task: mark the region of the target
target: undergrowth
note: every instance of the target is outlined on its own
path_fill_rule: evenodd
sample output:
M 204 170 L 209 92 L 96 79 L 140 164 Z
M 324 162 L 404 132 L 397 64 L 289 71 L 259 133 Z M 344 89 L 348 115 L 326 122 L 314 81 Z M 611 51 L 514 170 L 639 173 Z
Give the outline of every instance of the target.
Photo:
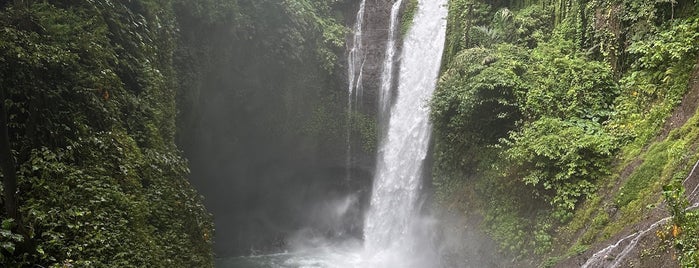
M 544 266 L 551 266 L 612 237 L 656 210 L 662 201 L 662 188 L 678 176 L 687 173 L 687 165 L 696 158 L 696 144 L 699 134 L 697 115 L 659 139 L 667 120 L 687 93 L 699 50 L 699 24 L 695 13 L 673 12 L 670 4 L 648 1 L 598 1 L 582 5 L 572 1 L 560 6 L 534 1 L 516 1 L 512 10 L 505 4 L 466 0 L 451 0 L 443 73 L 432 104 L 437 139 L 435 181 L 464 179 L 475 180 L 485 205 L 485 230 L 499 243 L 502 250 L 518 259 L 538 260 Z M 697 8 L 693 1 L 680 1 L 677 6 Z M 436 192 L 447 192 L 446 186 L 452 184 L 441 181 Z M 597 10 L 609 10 L 608 14 L 600 14 Z

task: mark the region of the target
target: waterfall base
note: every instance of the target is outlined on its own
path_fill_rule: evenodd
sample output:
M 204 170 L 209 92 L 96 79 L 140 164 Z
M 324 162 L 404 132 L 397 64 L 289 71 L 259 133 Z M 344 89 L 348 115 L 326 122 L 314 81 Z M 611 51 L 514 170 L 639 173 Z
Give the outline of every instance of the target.
M 315 268 L 371 268 L 394 267 L 414 268 L 441 267 L 437 251 L 427 245 L 419 250 L 408 250 L 407 248 L 417 249 L 413 247 L 395 247 L 377 251 L 371 251 L 364 248 L 362 241 L 356 240 L 349 240 L 336 243 L 321 241 L 311 241 L 317 246 L 276 254 L 218 259 L 216 263 L 216 268 Z

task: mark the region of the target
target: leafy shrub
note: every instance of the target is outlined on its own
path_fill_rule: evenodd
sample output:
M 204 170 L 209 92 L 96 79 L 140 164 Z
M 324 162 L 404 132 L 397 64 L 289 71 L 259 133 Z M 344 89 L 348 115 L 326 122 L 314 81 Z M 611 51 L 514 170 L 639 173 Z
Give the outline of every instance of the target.
M 525 60 L 525 51 L 509 45 L 502 45 L 493 49 L 475 48 L 465 50 L 456 57 L 440 78 L 437 89 L 432 100 L 432 117 L 438 137 L 451 145 L 449 154 L 454 156 L 465 155 L 472 157 L 469 150 L 476 150 L 480 147 L 495 143 L 501 138 L 506 137 L 508 132 L 514 129 L 516 121 L 521 118 L 516 96 L 520 92 L 525 91 L 523 83 L 520 77 L 526 68 L 524 64 Z M 465 166 L 454 158 L 456 166 Z
M 525 78 L 530 88 L 523 97 L 521 104 L 525 117 L 532 121 L 543 116 L 562 118 L 579 118 L 601 123 L 608 119 L 613 109 L 613 101 L 619 92 L 610 68 L 602 62 L 594 61 L 576 52 L 576 47 L 571 41 L 561 40 L 553 40 L 542 44 L 532 51 L 532 63 L 525 74 Z
M 622 93 L 616 101 L 617 114 L 610 126 L 622 135 L 626 135 L 637 140 L 639 144 L 644 144 L 657 133 L 665 120 L 679 103 L 687 91 L 689 79 L 699 50 L 699 19 L 689 19 L 671 22 L 664 26 L 666 30 L 642 40 L 636 41 L 629 46 L 628 51 L 631 57 L 636 60 L 630 72 L 620 80 Z
M 663 193 L 673 217 L 673 226 L 672 233 L 675 244 L 675 247 L 680 254 L 677 255 L 677 258 L 682 267 L 695 267 L 699 262 L 699 214 L 696 209 L 687 211 L 689 204 L 685 194 L 685 190 L 681 178 L 668 185 L 663 188 Z
M 555 2 L 517 1 L 512 2 L 451 0 L 444 71 L 433 104 L 433 116 L 437 136 L 435 181 L 474 180 L 487 186 L 479 193 L 488 202 L 483 206 L 486 216 L 485 227 L 503 249 L 510 250 L 519 257 L 529 254 L 546 253 L 549 242 L 578 237 L 578 241 L 565 256 L 549 258 L 549 265 L 586 249 L 587 245 L 608 237 L 644 215 L 644 208 L 656 201 L 658 189 L 684 158 L 692 155 L 689 145 L 694 144 L 696 131 L 669 133 L 680 138 L 680 142 L 654 145 L 650 143 L 687 91 L 687 83 L 695 67 L 699 46 L 696 1 L 634 0 L 612 1 L 559 1 Z M 571 227 L 572 233 L 587 229 L 583 235 L 549 235 L 545 230 L 559 226 L 546 226 L 549 219 L 531 211 L 544 210 L 560 221 L 569 220 L 577 203 L 599 187 L 620 178 L 607 176 L 617 167 L 611 160 L 623 148 L 624 154 L 617 159 L 621 164 L 636 159 L 644 160 L 627 178 L 615 197 L 598 196 L 596 201 L 588 203 L 591 209 L 575 214 L 575 225 L 562 225 L 561 231 Z M 519 115 L 499 122 L 502 128 L 491 128 L 486 122 L 496 122 L 499 108 L 510 107 Z M 508 51 L 524 51 L 510 67 L 498 65 L 503 58 L 503 47 L 511 47 Z M 612 201 L 618 210 L 615 217 L 606 212 L 590 213 L 603 201 Z M 489 139 L 503 134 L 492 129 L 510 131 L 499 144 Z M 687 252 L 695 251 L 696 240 L 686 239 L 681 243 L 694 243 Z M 687 256 L 682 261 L 686 264 L 698 261 Z M 482 78 L 481 74 L 493 74 L 498 78 Z M 537 205 L 544 199 L 546 208 Z M 499 153 L 500 158 L 491 156 L 494 151 Z M 696 124 L 692 120 L 684 126 Z M 444 172 L 453 168 L 458 172 Z
M 20 220 L 4 224 L 0 242 L 3 264 L 9 267 L 38 264 L 47 267 L 212 267 L 213 263 L 211 232 L 213 228 L 210 216 L 203 207 L 201 199 L 187 182 L 188 167 L 174 143 L 175 101 L 172 60 L 174 47 L 175 29 L 170 2 L 135 1 L 119 2 L 97 0 L 93 1 L 22 1 L 23 6 L 4 5 L 0 15 L 0 83 L 7 98 L 9 119 L 8 127 L 12 148 L 12 157 L 17 158 Z
M 548 117 L 544 117 L 524 126 L 522 132 L 515 132 L 504 142 L 509 147 L 502 153 L 510 162 L 509 174 L 522 179 L 525 184 L 534 186 L 534 193 L 543 198 L 557 208 L 557 219 L 562 220 L 568 219 L 577 202 L 581 197 L 589 195 L 595 190 L 595 180 L 609 174 L 609 169 L 611 157 L 617 148 L 617 144 L 612 136 L 608 135 L 599 123 L 583 120 L 569 121 Z
M 539 42 L 546 41 L 547 34 L 551 32 L 553 28 L 553 21 L 551 17 L 551 12 L 545 8 L 535 5 L 522 9 L 515 13 L 514 22 L 516 39 L 512 41 L 530 48 L 535 48 Z

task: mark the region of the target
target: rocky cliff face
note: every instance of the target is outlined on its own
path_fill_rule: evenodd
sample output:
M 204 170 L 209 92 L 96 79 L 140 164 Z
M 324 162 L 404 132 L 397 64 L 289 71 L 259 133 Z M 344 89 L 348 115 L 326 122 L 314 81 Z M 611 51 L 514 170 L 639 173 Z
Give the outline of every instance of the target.
M 361 69 L 362 76 L 359 87 L 361 87 L 363 92 L 357 104 L 355 111 L 367 117 L 375 120 L 378 118 L 379 94 L 381 87 L 383 63 L 386 55 L 386 47 L 388 39 L 388 32 L 390 20 L 390 12 L 393 1 L 389 0 L 367 0 L 362 31 L 363 36 L 361 40 L 362 49 L 361 53 L 362 63 L 357 67 Z M 361 180 L 371 180 L 375 166 L 376 156 L 375 150 L 352 150 L 352 159 L 350 168 L 353 172 L 353 177 L 358 177 L 369 176 L 366 178 L 361 178 Z M 353 134 L 350 141 L 352 148 L 362 148 L 363 138 Z M 348 46 L 352 46 L 351 34 L 347 40 Z M 349 25 L 354 25 L 356 21 L 351 21 Z
M 378 104 L 378 95 L 381 85 L 381 77 L 387 42 L 391 7 L 394 1 L 388 0 L 368 0 L 364 26 L 364 30 L 365 36 L 362 41 L 365 49 L 365 61 L 363 65 L 364 78 L 363 79 L 364 95 L 361 109 L 364 112 L 376 115 Z

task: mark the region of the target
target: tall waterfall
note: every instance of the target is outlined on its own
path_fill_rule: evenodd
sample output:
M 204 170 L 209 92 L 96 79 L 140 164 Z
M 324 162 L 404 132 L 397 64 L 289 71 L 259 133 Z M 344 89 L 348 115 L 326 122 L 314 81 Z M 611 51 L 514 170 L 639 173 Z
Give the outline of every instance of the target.
M 423 163 L 427 156 L 431 131 L 428 102 L 435 88 L 442 57 L 445 35 L 446 23 L 445 18 L 447 14 L 446 0 L 420 0 L 419 5 L 410 30 L 405 37 L 401 55 L 396 100 L 391 108 L 386 136 L 382 140 L 380 147 L 370 206 L 365 223 L 365 247 L 368 252 L 379 252 L 389 249 L 410 247 L 412 243 L 410 232 L 416 218 L 416 205 L 422 186 Z M 383 83 L 390 83 L 392 79 L 385 79 Z

